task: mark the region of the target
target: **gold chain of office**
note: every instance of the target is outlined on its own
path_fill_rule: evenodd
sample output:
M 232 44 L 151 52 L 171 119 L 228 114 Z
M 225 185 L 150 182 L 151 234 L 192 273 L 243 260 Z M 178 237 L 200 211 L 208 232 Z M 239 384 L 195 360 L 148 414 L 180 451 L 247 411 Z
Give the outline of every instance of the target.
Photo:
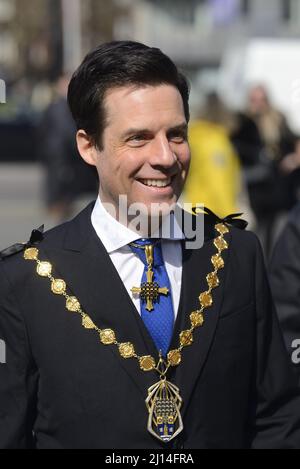
M 84 328 L 97 331 L 100 337 L 101 343 L 105 345 L 117 345 L 120 354 L 124 359 L 135 358 L 139 360 L 140 368 L 144 371 L 151 371 L 157 368 L 153 356 L 140 356 L 136 354 L 133 343 L 127 342 L 119 343 L 116 339 L 115 331 L 111 329 L 101 329 L 96 326 L 88 315 L 83 311 L 77 297 L 67 295 L 67 287 L 66 282 L 62 279 L 57 279 L 52 276 L 53 268 L 51 262 L 40 261 L 38 258 L 39 253 L 38 249 L 34 247 L 30 247 L 24 251 L 24 258 L 27 260 L 32 260 L 36 261 L 37 265 L 36 271 L 39 276 L 48 278 L 51 282 L 51 290 L 54 294 L 63 296 L 66 300 L 66 309 L 71 312 L 79 313 L 82 317 L 82 325 Z M 181 332 L 179 336 L 180 346 L 176 349 L 170 351 L 167 356 L 167 367 L 180 365 L 181 360 L 181 353 L 183 348 L 193 343 L 193 333 L 196 328 L 202 326 L 204 322 L 203 310 L 213 305 L 212 290 L 219 285 L 218 270 L 224 268 L 224 261 L 221 255 L 222 251 L 228 248 L 228 245 L 224 238 L 224 234 L 229 231 L 225 224 L 220 223 L 215 226 L 220 235 L 214 239 L 214 244 L 218 252 L 210 258 L 214 269 L 206 278 L 208 286 L 208 290 L 199 295 L 200 308 L 190 314 L 191 328 Z
M 177 436 L 183 429 L 183 423 L 180 411 L 182 400 L 178 387 L 166 380 L 166 375 L 169 368 L 178 366 L 182 360 L 182 348 L 192 345 L 194 339 L 193 334 L 196 328 L 203 326 L 204 322 L 204 310 L 213 304 L 212 290 L 219 286 L 218 271 L 224 267 L 224 261 L 222 257 L 222 251 L 228 249 L 228 244 L 223 236 L 230 231 L 224 223 L 219 223 L 214 226 L 219 235 L 214 240 L 214 245 L 218 251 L 210 257 L 214 270 L 206 276 L 208 289 L 200 294 L 199 298 L 200 308 L 190 313 L 190 328 L 179 333 L 179 347 L 168 352 L 166 361 L 160 353 L 158 363 L 151 355 L 139 356 L 136 352 L 134 346 L 131 342 L 118 342 L 114 329 L 101 329 L 96 326 L 88 314 L 83 311 L 79 301 L 75 296 L 70 296 L 67 292 L 68 288 L 65 280 L 52 277 L 53 267 L 49 261 L 42 261 L 38 258 L 39 250 L 35 247 L 29 247 L 24 252 L 24 259 L 37 262 L 36 271 L 38 275 L 49 279 L 51 283 L 51 290 L 53 294 L 63 296 L 66 301 L 65 306 L 68 311 L 81 314 L 82 320 L 82 325 L 85 329 L 94 330 L 99 334 L 100 340 L 103 345 L 117 345 L 120 356 L 125 359 L 135 358 L 139 361 L 140 369 L 145 372 L 155 371 L 160 375 L 160 380 L 149 388 L 146 403 L 149 415 L 147 428 L 149 432 L 163 442 L 168 442 Z

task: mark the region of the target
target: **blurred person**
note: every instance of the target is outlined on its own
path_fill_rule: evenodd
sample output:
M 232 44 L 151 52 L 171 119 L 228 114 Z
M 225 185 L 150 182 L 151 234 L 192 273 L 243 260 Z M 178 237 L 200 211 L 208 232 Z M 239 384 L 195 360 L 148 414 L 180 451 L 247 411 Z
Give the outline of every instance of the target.
M 280 163 L 280 168 L 284 175 L 286 173 L 288 183 L 290 190 L 290 206 L 295 205 L 300 199 L 300 139 L 296 138 L 295 146 L 295 150 L 285 156 Z
M 189 133 L 189 142 L 192 156 L 191 166 L 184 193 L 184 200 L 194 205 L 202 203 L 221 216 L 242 211 L 246 214 L 246 219 L 253 221 L 247 195 L 247 189 L 244 184 L 238 156 L 228 137 L 228 133 L 234 124 L 233 118 L 216 93 L 207 94 L 205 105 L 198 118 L 190 124 Z
M 32 108 L 35 112 L 38 115 L 46 110 L 51 104 L 55 98 L 55 91 L 52 84 L 46 80 L 37 82 L 33 87 L 30 102 Z M 63 89 L 63 95 L 65 92 Z
M 281 112 L 274 108 L 270 101 L 266 88 L 260 85 L 250 89 L 248 99 L 248 115 L 256 124 L 266 152 L 266 156 L 273 161 L 281 162 L 290 152 L 295 150 L 295 145 L 297 142 L 297 137 L 291 130 L 288 125 L 286 118 Z
M 99 196 L 74 219 L 44 234 L 42 229 L 34 231 L 27 245 L 15 245 L 1 253 L 0 270 L 0 340 L 6 345 L 6 363 L 0 365 L 0 448 L 127 448 L 162 449 L 217 448 L 300 448 L 300 396 L 275 315 L 260 247 L 255 235 L 240 228 L 246 225 L 233 216 L 222 219 L 207 211 L 200 221 L 204 230 L 204 244 L 188 246 L 187 240 L 200 234 L 187 232 L 186 224 L 200 219 L 176 208 L 189 169 L 190 153 L 188 142 L 189 92 L 187 81 L 170 59 L 158 49 L 130 41 L 118 41 L 102 45 L 88 54 L 73 76 L 69 86 L 68 101 L 77 126 L 77 146 L 84 161 L 97 168 L 100 180 Z M 137 205 L 147 223 L 141 230 L 133 224 L 132 210 Z M 170 231 L 161 231 L 165 222 L 170 222 Z M 152 231 L 152 222 L 159 221 L 156 233 Z M 121 207 L 120 195 L 127 200 Z
M 270 268 L 270 277 L 271 285 L 279 319 L 284 335 L 286 347 L 291 358 L 291 360 L 298 374 L 300 384 L 300 204 L 299 202 L 289 215 L 286 226 L 280 236 L 274 250 Z
M 38 156 L 45 167 L 45 198 L 46 204 L 50 218 L 53 224 L 56 224 L 67 219 L 72 214 L 73 206 L 73 202 L 81 195 L 87 193 L 96 193 L 97 181 L 96 175 L 92 169 L 82 161 L 78 152 L 75 139 L 76 131 L 76 127 L 67 103 L 67 91 L 70 78 L 68 75 L 60 77 L 57 81 L 55 89 L 55 97 L 44 113 L 39 124 L 37 137 L 38 151 Z
M 250 202 L 257 220 L 257 231 L 262 241 L 266 255 L 269 256 L 276 236 L 276 224 L 280 216 L 294 205 L 295 199 L 290 187 L 289 180 L 281 169 L 281 163 L 286 156 L 295 150 L 297 138 L 290 129 L 283 114 L 273 107 L 265 87 L 260 84 L 249 89 L 246 113 L 238 113 L 236 127 L 231 133 L 231 139 L 240 157 L 249 191 Z

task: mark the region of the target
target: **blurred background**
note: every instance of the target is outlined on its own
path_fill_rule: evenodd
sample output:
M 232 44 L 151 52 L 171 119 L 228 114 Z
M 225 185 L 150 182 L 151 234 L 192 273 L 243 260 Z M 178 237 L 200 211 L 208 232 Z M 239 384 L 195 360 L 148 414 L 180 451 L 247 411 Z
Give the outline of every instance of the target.
M 46 229 L 69 217 L 95 196 L 97 183 L 94 173 L 81 163 L 74 144 L 74 125 L 68 111 L 65 98 L 68 80 L 87 52 L 101 43 L 114 39 L 132 39 L 160 48 L 174 60 L 190 80 L 192 117 L 190 139 L 193 161 L 183 201 L 203 202 L 220 215 L 241 211 L 261 238 L 266 255 L 270 255 L 274 242 L 284 223 L 288 212 L 300 199 L 300 54 L 300 0 L 147 0 L 16 0 L 0 0 L 0 250 L 18 241 L 27 241 L 32 229 L 45 222 Z

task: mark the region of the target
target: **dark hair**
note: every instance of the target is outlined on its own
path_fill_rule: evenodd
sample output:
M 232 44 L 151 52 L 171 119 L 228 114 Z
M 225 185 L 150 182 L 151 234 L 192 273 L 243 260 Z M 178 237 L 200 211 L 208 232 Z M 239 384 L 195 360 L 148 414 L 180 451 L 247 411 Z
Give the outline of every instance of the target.
M 164 54 L 157 48 L 152 48 L 140 43 L 131 41 L 114 41 L 99 46 L 87 55 L 82 63 L 73 75 L 69 85 L 68 94 L 68 102 L 78 129 L 82 129 L 94 139 L 95 144 L 102 147 L 102 134 L 106 124 L 104 105 L 105 94 L 109 89 L 120 86 L 133 85 L 141 86 L 150 85 L 170 84 L 178 89 L 182 97 L 186 119 L 189 120 L 189 87 L 186 79 L 178 70 L 176 66 L 169 57 Z

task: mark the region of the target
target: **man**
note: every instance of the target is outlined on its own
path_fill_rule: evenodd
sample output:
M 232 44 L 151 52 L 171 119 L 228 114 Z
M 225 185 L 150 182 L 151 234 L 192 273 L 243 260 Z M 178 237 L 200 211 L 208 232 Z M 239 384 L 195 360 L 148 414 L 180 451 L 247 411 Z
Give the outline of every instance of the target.
M 0 265 L 0 337 L 6 344 L 6 363 L 0 367 L 0 395 L 1 409 L 0 446 L 6 448 L 25 447 L 46 448 L 291 448 L 300 447 L 300 398 L 276 320 L 259 246 L 254 235 L 230 226 L 233 216 L 222 222 L 211 214 L 205 216 L 204 246 L 189 245 L 184 238 L 189 219 L 182 225 L 180 216 L 173 217 L 174 206 L 180 195 L 187 175 L 190 157 L 187 139 L 188 109 L 188 85 L 172 61 L 159 50 L 135 42 L 115 42 L 103 45 L 88 55 L 71 80 L 68 100 L 78 128 L 77 141 L 79 151 L 84 160 L 97 168 L 100 179 L 99 198 L 73 220 L 45 234 L 35 231 L 26 247 L 15 246 L 3 253 Z M 168 218 L 172 229 L 157 237 L 153 228 L 158 223 L 157 232 L 161 234 Z M 132 214 L 137 204 L 141 213 L 139 229 Z
M 287 155 L 294 154 L 297 137 L 291 130 L 284 115 L 274 107 L 266 87 L 258 84 L 250 87 L 247 100 L 247 108 L 245 113 L 238 113 L 236 117 L 236 125 L 231 134 L 231 139 L 240 157 L 248 187 L 250 201 L 257 223 L 257 231 L 264 247 L 265 254 L 269 259 L 276 235 L 276 227 L 283 214 L 292 207 L 295 199 L 293 176 L 289 172 L 285 163 Z
M 288 221 L 275 247 L 272 259 L 270 273 L 271 285 L 278 314 L 280 323 L 284 334 L 285 344 L 296 372 L 300 375 L 300 203 L 289 214 Z
M 205 104 L 197 119 L 190 123 L 189 128 L 189 141 L 192 158 L 190 170 L 184 191 L 185 196 L 187 201 L 194 201 L 194 205 L 200 201 L 220 216 L 225 216 L 231 213 L 238 213 L 239 199 L 242 188 L 242 178 L 238 156 L 235 151 L 229 139 L 227 130 L 223 119 L 229 121 L 231 116 L 226 110 L 222 102 L 216 93 L 211 93 L 207 95 Z
M 70 78 L 67 74 L 59 78 L 56 85 L 56 95 L 54 99 L 45 111 L 38 126 L 37 139 L 39 139 L 40 146 L 39 157 L 45 169 L 45 201 L 49 216 L 53 222 L 53 226 L 70 217 L 72 212 L 74 203 L 77 198 L 85 194 L 96 194 L 97 189 L 96 180 L 93 169 L 85 164 L 78 153 L 75 137 L 76 131 L 76 127 L 68 106 L 67 99 L 67 91 Z

